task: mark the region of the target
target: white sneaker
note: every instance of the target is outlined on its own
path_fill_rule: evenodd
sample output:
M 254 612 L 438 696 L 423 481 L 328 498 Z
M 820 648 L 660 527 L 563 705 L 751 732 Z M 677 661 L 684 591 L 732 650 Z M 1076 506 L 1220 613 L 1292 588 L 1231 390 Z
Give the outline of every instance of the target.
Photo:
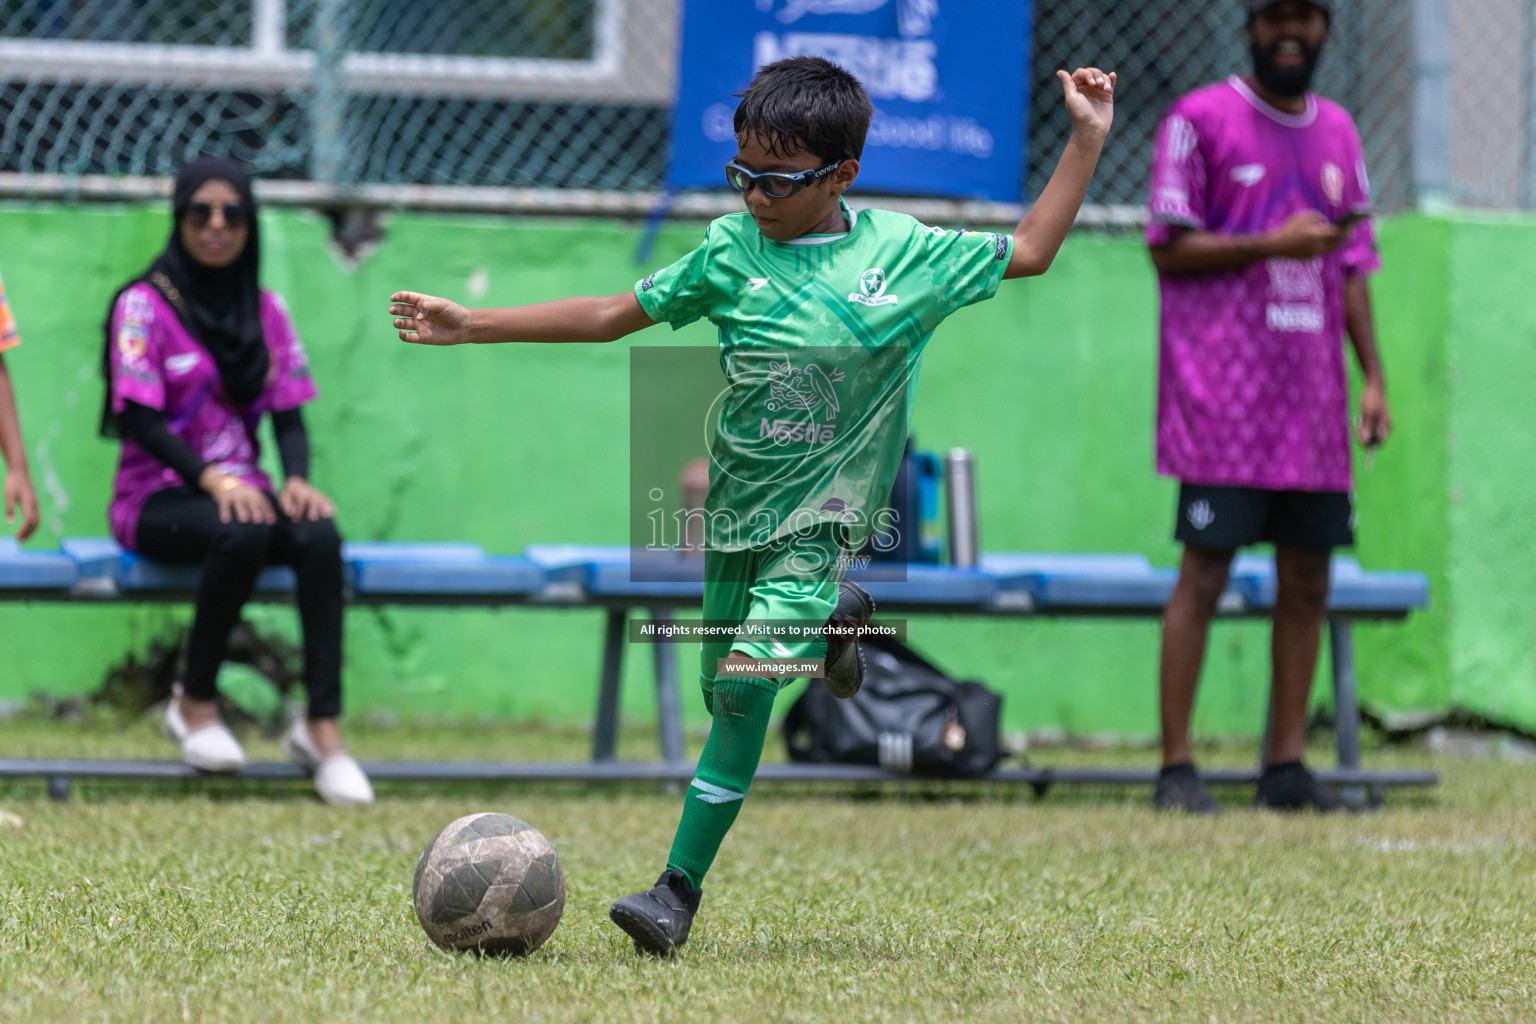
M 181 757 L 184 763 L 206 772 L 233 772 L 241 770 L 245 765 L 245 755 L 237 740 L 222 721 L 216 720 L 190 731 L 179 709 L 178 702 L 183 692 L 178 683 L 173 689 L 173 696 L 166 709 L 162 727 L 166 736 L 179 744 Z
M 370 805 L 375 801 L 374 793 L 369 780 L 357 761 L 348 754 L 340 753 L 324 758 L 314 773 L 314 783 L 317 791 L 323 800 L 335 806 L 350 807 Z
M 374 803 L 374 794 L 368 778 L 354 758 L 344 752 L 322 758 L 309 735 L 306 719 L 298 715 L 282 739 L 283 750 L 294 762 L 311 771 L 317 792 L 328 803 L 338 806 L 362 806 Z
M 321 761 L 321 757 L 308 732 L 306 718 L 301 714 L 295 716 L 290 726 L 282 738 L 281 746 L 285 754 L 293 761 L 311 772 L 316 771 Z

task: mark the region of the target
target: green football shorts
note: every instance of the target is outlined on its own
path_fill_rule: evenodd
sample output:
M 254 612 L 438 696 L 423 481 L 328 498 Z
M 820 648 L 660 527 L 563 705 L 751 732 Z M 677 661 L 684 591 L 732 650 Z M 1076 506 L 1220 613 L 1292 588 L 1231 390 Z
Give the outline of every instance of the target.
M 788 546 L 728 551 L 706 550 L 703 617 L 709 624 L 737 626 L 737 633 L 701 643 L 700 682 L 708 703 L 713 692 L 719 661 L 735 651 L 754 659 L 825 659 L 826 640 L 819 632 L 836 608 L 840 581 L 846 570 L 845 550 L 839 542 L 837 531 L 826 527 L 796 536 Z M 782 630 L 772 637 L 752 636 L 751 626 L 757 624 L 796 625 L 805 637 L 784 636 Z

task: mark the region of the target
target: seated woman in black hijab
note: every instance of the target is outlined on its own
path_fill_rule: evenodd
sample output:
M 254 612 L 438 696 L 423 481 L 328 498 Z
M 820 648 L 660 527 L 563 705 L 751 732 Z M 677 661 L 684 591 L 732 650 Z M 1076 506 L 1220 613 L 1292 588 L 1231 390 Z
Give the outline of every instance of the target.
M 117 542 L 152 559 L 203 565 L 183 680 L 166 711 L 165 728 L 187 763 L 211 772 L 241 769 L 245 755 L 217 711 L 215 681 L 228 641 L 264 565 L 289 564 L 297 575 L 297 600 L 304 638 L 307 717 L 297 719 L 282 741 L 287 754 L 312 771 L 320 796 L 335 804 L 366 804 L 374 799 L 369 781 L 340 740 L 343 586 L 340 542 L 331 501 L 309 483 L 309 446 L 300 407 L 317 396 L 303 351 L 280 298 L 258 287 L 259 231 L 249 175 L 233 161 L 204 157 L 183 168 L 174 184 L 174 225 L 165 248 L 143 275 L 118 292 L 109 315 L 103 361 L 107 384 L 102 433 L 123 438 L 110 515 Z M 270 413 L 286 482 L 279 493 L 259 467 L 258 424 Z

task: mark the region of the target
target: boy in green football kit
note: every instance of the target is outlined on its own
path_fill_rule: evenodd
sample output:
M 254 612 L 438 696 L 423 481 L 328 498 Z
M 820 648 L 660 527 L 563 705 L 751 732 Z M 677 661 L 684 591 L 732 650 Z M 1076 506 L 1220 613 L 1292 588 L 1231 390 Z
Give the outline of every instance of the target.
M 849 556 L 873 530 L 869 512 L 884 506 L 901 459 L 923 346 L 939 323 L 955 310 L 994 294 L 1001 280 L 1045 273 L 1077 216 L 1111 124 L 1115 75 L 1091 69 L 1057 73 L 1075 130 L 1048 185 L 1012 234 L 957 232 L 924 226 L 910 217 L 881 210 L 853 211 L 842 198 L 856 178 L 873 107 L 855 77 L 822 58 L 793 57 L 760 68 L 734 114 L 739 154 L 726 165 L 727 182 L 744 197 L 747 211 L 715 220 L 698 249 L 619 295 L 563 299 L 521 307 L 471 310 L 442 298 L 403 291 L 392 296 L 390 311 L 401 340 L 426 345 L 507 342 L 609 342 L 662 321 L 677 328 L 705 317 L 718 327 L 728 389 L 711 429 L 711 470 L 706 512 L 704 619 L 743 625 L 736 637 L 702 646 L 700 679 L 713 724 L 688 794 L 665 872 L 652 889 L 615 901 L 609 915 L 644 951 L 665 955 L 683 944 L 699 908 L 702 882 L 737 814 L 759 762 L 775 697 L 786 681 L 759 661 L 825 659 L 826 684 L 838 696 L 852 696 L 864 676 L 856 643 L 822 637 L 827 624 L 854 629 L 868 621 L 874 605 L 860 587 L 842 578 Z M 804 623 L 793 635 L 755 636 L 745 623 Z

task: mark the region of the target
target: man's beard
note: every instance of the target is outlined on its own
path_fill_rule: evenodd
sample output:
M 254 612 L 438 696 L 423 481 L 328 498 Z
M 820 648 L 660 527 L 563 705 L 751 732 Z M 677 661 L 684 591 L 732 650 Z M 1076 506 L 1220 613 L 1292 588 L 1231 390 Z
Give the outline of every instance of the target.
M 1301 40 L 1295 40 L 1301 48 L 1303 60 L 1300 65 L 1292 67 L 1279 67 L 1274 59 L 1274 52 L 1280 43 L 1273 44 L 1269 50 L 1263 50 L 1256 41 L 1249 43 L 1255 77 L 1266 90 L 1278 96 L 1290 98 L 1303 95 L 1308 90 L 1320 59 L 1321 47 L 1314 47 Z

